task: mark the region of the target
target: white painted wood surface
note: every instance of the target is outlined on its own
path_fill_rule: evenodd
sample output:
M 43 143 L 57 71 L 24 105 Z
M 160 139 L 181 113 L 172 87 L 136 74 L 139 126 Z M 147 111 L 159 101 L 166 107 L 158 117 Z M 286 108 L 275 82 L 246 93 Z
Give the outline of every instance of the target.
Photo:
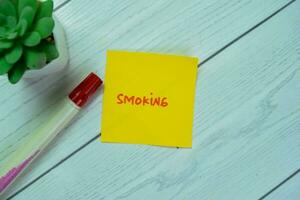
M 194 136 L 194 147 L 192 151 L 129 145 L 107 145 L 94 142 L 16 197 L 20 199 L 34 195 L 37 199 L 57 193 L 57 199 L 65 198 L 74 199 L 91 195 L 91 199 L 114 194 L 114 196 L 147 194 L 171 196 L 180 191 L 184 197 L 201 194 L 204 190 L 206 197 L 218 197 L 223 191 L 226 198 L 233 194 L 225 192 L 227 186 L 239 184 L 233 192 L 241 195 L 247 193 L 251 197 L 258 197 L 279 182 L 299 165 L 296 154 L 300 146 L 292 146 L 300 140 L 295 133 L 299 128 L 295 121 L 299 120 L 299 110 L 295 110 L 300 99 L 296 91 L 299 87 L 299 74 L 295 71 L 299 65 L 299 41 L 297 37 L 299 25 L 296 10 L 300 6 L 297 1 L 291 9 L 287 9 L 255 31 L 201 67 L 198 80 Z M 46 78 L 30 83 L 24 82 L 16 86 L 10 86 L 4 78 L 0 78 L 0 91 L 7 94 L 0 101 L 0 125 L 1 129 L 0 140 L 0 166 L 14 149 L 20 140 L 46 119 L 52 108 L 56 108 L 59 100 L 84 76 L 91 70 L 95 70 L 103 76 L 105 60 L 105 50 L 109 48 L 176 53 L 198 56 L 203 60 L 283 6 L 288 1 L 200 1 L 114 1 L 70 1 L 55 13 L 66 27 L 71 57 L 70 67 L 66 74 Z M 100 95 L 55 142 L 44 155 L 7 195 L 12 194 L 75 150 L 99 132 L 100 110 L 102 96 Z M 287 162 L 285 168 L 272 178 L 273 165 L 286 160 L 294 160 Z M 270 162 L 265 169 L 258 170 L 259 166 L 264 166 L 258 158 L 264 159 L 268 158 Z M 225 180 L 230 183 L 218 188 L 214 193 L 214 183 L 218 185 Z M 244 174 L 234 176 L 234 172 L 248 167 Z M 288 132 L 280 130 L 290 126 L 295 129 Z M 287 105 L 285 94 L 294 100 Z M 253 184 L 258 180 L 263 181 L 264 186 Z M 138 175 L 138 180 L 130 180 Z M 253 176 L 254 171 L 259 174 Z M 253 185 L 247 187 L 248 182 Z M 244 186 L 248 190 L 241 190 Z
M 197 87 L 195 126 L 194 146 L 192 150 L 187 149 L 181 150 L 129 145 L 101 144 L 95 141 L 59 167 L 54 170 L 15 198 L 22 199 L 30 196 L 36 199 L 43 199 L 52 194 L 57 194 L 53 199 L 138 199 L 142 197 L 148 199 L 257 199 L 296 169 L 299 165 L 299 123 L 300 111 L 296 100 L 286 104 L 286 98 L 300 100 L 300 94 L 295 92 L 299 86 L 300 73 L 299 44 L 298 36 L 300 32 L 300 27 L 295 25 L 299 18 L 298 6 L 291 6 L 290 8 L 240 40 L 212 60 L 202 66 L 199 72 Z M 220 118 L 217 122 L 213 122 L 216 117 Z M 230 57 L 235 54 L 234 60 Z
M 299 199 L 300 195 L 300 174 L 299 174 L 294 177 L 293 177 L 287 182 L 279 188 L 269 195 L 266 199 L 267 200 L 295 200 Z

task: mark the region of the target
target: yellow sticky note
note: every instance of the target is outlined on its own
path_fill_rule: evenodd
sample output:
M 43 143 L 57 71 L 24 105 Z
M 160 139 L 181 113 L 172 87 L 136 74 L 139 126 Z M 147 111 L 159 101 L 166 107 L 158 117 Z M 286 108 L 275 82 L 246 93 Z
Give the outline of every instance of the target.
M 135 52 L 113 51 L 108 51 L 105 78 L 102 121 L 101 142 L 109 142 L 139 144 L 144 144 L 179 147 L 192 147 L 192 130 L 194 103 L 195 87 L 198 59 L 192 57 Z

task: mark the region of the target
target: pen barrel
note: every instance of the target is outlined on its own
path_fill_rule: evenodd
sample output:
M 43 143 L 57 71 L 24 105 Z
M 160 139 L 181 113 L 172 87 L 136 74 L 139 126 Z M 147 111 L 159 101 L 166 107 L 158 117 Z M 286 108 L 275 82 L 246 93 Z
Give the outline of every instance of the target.
M 37 129 L 26 138 L 22 143 L 14 152 L 10 157 L 10 159 L 0 170 L 0 194 L 2 194 L 9 185 L 16 179 L 43 150 L 58 134 L 62 129 L 66 127 L 78 112 L 79 112 L 80 108 L 67 98 L 63 101 L 63 106 L 59 107 L 59 110 L 50 117 L 48 121 L 46 121 Z
M 60 131 L 66 127 L 78 112 L 79 112 L 80 108 L 76 106 L 73 102 L 66 98 L 62 107 L 50 118 L 48 122 L 45 122 L 46 124 L 42 126 L 38 129 L 37 130 L 33 136 L 34 138 L 35 136 L 35 141 L 37 142 L 36 147 L 40 151 L 50 143 L 57 135 Z
M 95 94 L 96 90 L 102 85 L 102 81 L 95 73 L 90 73 L 69 95 L 67 99 L 64 100 L 63 106 L 59 107 L 59 110 L 53 114 L 53 116 L 49 118 L 49 120 L 44 122 L 39 128 L 24 139 L 17 149 L 14 151 L 8 160 L 4 165 L 0 167 L 0 196 L 8 187 L 29 165 L 41 152 L 57 135 L 64 127 L 66 127 L 78 112 L 87 102 L 91 96 Z

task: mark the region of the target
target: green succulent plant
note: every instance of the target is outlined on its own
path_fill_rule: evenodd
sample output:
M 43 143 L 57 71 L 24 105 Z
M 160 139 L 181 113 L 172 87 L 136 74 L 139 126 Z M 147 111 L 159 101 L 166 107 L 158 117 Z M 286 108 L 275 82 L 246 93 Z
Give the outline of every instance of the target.
M 31 70 L 40 69 L 53 60 L 58 57 L 58 53 L 53 36 L 54 21 L 52 16 L 53 10 L 53 0 L 47 0 L 41 1 L 37 0 L 0 0 L 0 75 L 7 74 L 10 82 L 14 84 L 18 82 L 22 77 L 26 70 Z

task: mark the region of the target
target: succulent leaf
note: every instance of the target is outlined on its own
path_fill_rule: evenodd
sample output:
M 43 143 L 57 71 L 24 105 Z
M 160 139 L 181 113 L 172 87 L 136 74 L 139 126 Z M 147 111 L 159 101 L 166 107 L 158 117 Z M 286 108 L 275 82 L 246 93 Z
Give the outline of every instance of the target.
M 37 9 L 38 4 L 37 0 L 19 0 L 18 3 L 18 12 L 20 16 L 21 14 L 23 9 L 28 6 L 32 8 L 34 12 L 35 13 Z
M 32 33 L 28 33 L 24 39 L 23 42 L 24 45 L 30 47 L 35 46 L 40 43 L 41 39 L 41 37 L 39 33 L 37 32 L 30 32 Z
M 4 14 L 0 13 L 0 25 L 3 26 L 4 24 L 5 22 L 6 24 L 6 16 Z
M 6 74 L 11 68 L 13 65 L 6 62 L 6 61 L 3 56 L 1 59 L 0 57 L 0 75 Z
M 18 33 L 16 32 L 11 32 L 7 33 L 5 37 L 6 37 L 6 39 L 10 40 L 15 39 L 18 35 Z
M 26 66 L 21 62 L 17 62 L 19 63 L 16 63 L 13 67 L 8 73 L 8 78 L 10 82 L 10 83 L 14 84 L 18 82 L 22 77 L 24 74 L 26 70 Z
M 15 63 L 21 58 L 22 54 L 22 47 L 19 43 L 19 45 L 17 45 L 12 49 L 8 52 L 6 53 L 5 57 L 5 61 L 10 64 L 14 64 Z
M 25 33 L 27 29 L 28 25 L 26 20 L 22 19 L 21 19 L 18 24 L 17 27 L 18 34 L 19 36 L 23 36 Z
M 55 25 L 52 15 L 53 11 L 53 0 L 0 0 L 0 75 L 7 73 L 9 81 L 13 84 L 18 82 L 22 77 L 26 70 L 32 70 L 41 68 L 59 56 L 52 33 Z
M 29 27 L 30 27 L 33 21 L 35 14 L 34 10 L 30 7 L 28 6 L 26 6 L 22 11 L 20 15 L 19 20 L 26 20 L 28 28 Z
M 54 43 L 46 43 L 42 45 L 41 48 L 41 52 L 42 50 L 45 54 L 48 62 L 53 60 L 57 58 L 59 55 L 58 51 Z
M 38 20 L 45 17 L 52 17 L 53 9 L 53 1 L 51 0 L 48 0 L 40 2 L 40 5 L 37 11 L 36 18 Z
M 1 40 L 0 41 L 0 48 L 3 49 L 7 49 L 12 47 L 13 45 L 13 41 L 3 39 Z
M 0 13 L 4 14 L 6 16 L 12 16 L 16 17 L 17 16 L 15 7 L 13 3 L 9 0 L 0 0 Z
M 15 8 L 17 8 L 18 0 L 12 0 L 10 1 L 14 4 Z
M 2 37 L 3 38 L 6 34 L 6 28 L 2 27 L 0 27 L 0 37 Z
M 43 67 L 46 63 L 46 57 L 45 53 L 39 51 L 31 50 L 27 49 L 25 52 L 25 62 L 27 67 L 31 69 L 39 69 Z
M 17 19 L 15 17 L 11 16 L 7 16 L 6 19 L 6 23 L 7 27 L 12 29 L 13 28 L 17 25 Z
M 52 32 L 54 27 L 54 20 L 52 18 L 48 17 L 44 17 L 44 18 L 39 19 L 36 24 L 34 30 L 34 31 L 38 32 L 41 36 L 43 38 L 45 38 L 51 35 Z

